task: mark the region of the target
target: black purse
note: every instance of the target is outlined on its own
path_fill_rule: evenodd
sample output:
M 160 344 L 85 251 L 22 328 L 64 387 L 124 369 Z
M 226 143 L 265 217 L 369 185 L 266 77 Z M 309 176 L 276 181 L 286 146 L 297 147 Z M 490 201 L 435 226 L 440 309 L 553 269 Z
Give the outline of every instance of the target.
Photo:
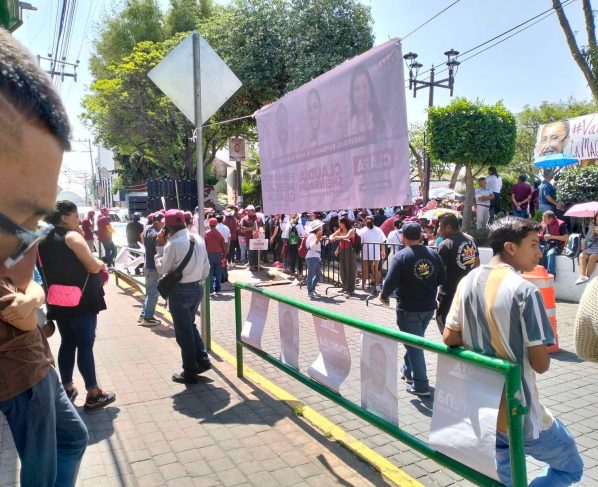
M 182 278 L 182 272 L 188 263 L 190 259 L 194 249 L 194 241 L 190 240 L 189 250 L 183 260 L 176 269 L 161 277 L 158 282 L 158 290 L 163 299 L 167 299 L 170 292 Z

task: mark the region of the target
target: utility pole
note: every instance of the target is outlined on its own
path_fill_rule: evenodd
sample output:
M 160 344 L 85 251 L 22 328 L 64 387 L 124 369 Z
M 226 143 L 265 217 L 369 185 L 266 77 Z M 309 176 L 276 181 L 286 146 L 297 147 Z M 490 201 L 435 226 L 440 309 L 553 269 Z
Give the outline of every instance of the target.
M 90 162 L 91 180 L 92 184 L 90 194 L 91 206 L 97 207 L 97 198 L 98 187 L 96 181 L 96 173 L 94 169 L 94 165 L 93 154 L 92 148 L 91 139 L 87 138 L 88 139 L 73 139 L 72 142 L 87 143 L 88 149 L 83 151 L 71 151 L 74 152 L 86 152 L 89 154 Z
M 429 80 L 418 80 L 417 76 L 420 69 L 424 65 L 414 60 L 419 56 L 411 51 L 403 56 L 409 69 L 409 90 L 413 90 L 413 96 L 416 97 L 417 91 L 429 87 L 429 93 L 428 108 L 433 107 L 434 101 L 434 87 L 450 89 L 450 96 L 453 96 L 454 82 L 454 77 L 456 73 L 456 69 L 461 63 L 455 59 L 460 53 L 452 49 L 444 53 L 447 57 L 447 65 L 449 73 L 448 77 L 439 81 L 435 81 L 435 68 L 433 64 L 430 70 L 430 76 Z M 429 200 L 429 194 L 431 174 L 431 163 L 428 150 L 424 149 L 424 171 L 423 192 L 422 196 L 425 205 Z
M 80 61 L 78 60 L 74 63 L 67 62 L 65 57 L 60 60 L 54 59 L 50 52 L 46 58 L 37 54 L 38 64 L 41 68 L 41 62 L 42 60 L 50 62 L 50 69 L 46 71 L 53 80 L 55 75 L 59 77 L 63 82 L 65 77 L 72 77 L 76 83 L 77 81 L 77 70 Z

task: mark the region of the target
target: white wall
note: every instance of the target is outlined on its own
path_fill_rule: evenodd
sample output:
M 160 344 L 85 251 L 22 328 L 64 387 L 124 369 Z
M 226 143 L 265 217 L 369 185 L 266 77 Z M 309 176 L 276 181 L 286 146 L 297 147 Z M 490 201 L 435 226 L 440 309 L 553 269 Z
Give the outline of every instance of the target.
M 555 291 L 557 300 L 579 303 L 582 294 L 586 284 L 579 285 L 575 285 L 575 280 L 579 277 L 578 270 L 578 263 L 576 259 L 574 272 L 572 261 L 569 257 L 562 256 L 557 256 L 556 268 Z M 479 248 L 481 264 L 486 264 L 492 256 L 492 250 L 489 248 Z

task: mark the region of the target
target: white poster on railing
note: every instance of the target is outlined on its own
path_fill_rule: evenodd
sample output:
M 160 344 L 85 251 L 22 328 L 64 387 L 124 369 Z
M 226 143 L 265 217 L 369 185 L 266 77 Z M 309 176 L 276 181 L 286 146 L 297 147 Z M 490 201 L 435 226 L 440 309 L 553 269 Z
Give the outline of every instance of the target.
M 429 445 L 450 457 L 488 476 L 498 480 L 495 463 L 496 451 L 496 429 L 499 406 L 504 386 L 504 378 L 502 374 L 439 354 L 437 366 L 437 375 Z
M 134 272 L 136 268 L 144 263 L 144 254 L 132 253 L 128 248 L 122 248 L 116 257 L 114 263 L 114 268 L 117 270 L 126 270 L 130 273 Z
M 334 321 L 324 319 L 314 316 L 314 325 L 319 347 L 320 353 L 318 357 L 308 369 L 308 373 L 310 377 L 333 390 L 339 393 L 341 385 L 349 374 L 351 366 L 351 358 L 345 334 L 344 325 Z
M 269 298 L 253 292 L 251 302 L 250 309 L 243 327 L 241 335 L 242 340 L 251 345 L 262 350 L 261 342 L 267 317 L 269 304 Z
M 397 342 L 379 335 L 362 332 L 361 341 L 361 404 L 363 408 L 375 414 L 388 422 L 398 425 L 397 373 L 398 354 L 397 349 Z
M 279 320 L 280 342 L 281 346 L 280 360 L 287 365 L 299 370 L 299 318 L 298 309 L 285 303 L 279 302 L 279 306 L 278 310 Z

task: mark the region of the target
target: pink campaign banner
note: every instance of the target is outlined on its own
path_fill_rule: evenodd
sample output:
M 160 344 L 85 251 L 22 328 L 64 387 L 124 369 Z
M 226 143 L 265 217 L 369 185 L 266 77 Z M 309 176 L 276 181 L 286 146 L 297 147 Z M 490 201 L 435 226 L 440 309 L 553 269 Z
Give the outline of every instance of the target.
M 288 94 L 278 101 L 256 112 L 259 141 L 263 206 L 266 213 L 292 213 L 305 211 L 363 207 L 382 207 L 409 203 L 409 160 L 403 65 L 400 40 L 393 39 L 335 68 Z

